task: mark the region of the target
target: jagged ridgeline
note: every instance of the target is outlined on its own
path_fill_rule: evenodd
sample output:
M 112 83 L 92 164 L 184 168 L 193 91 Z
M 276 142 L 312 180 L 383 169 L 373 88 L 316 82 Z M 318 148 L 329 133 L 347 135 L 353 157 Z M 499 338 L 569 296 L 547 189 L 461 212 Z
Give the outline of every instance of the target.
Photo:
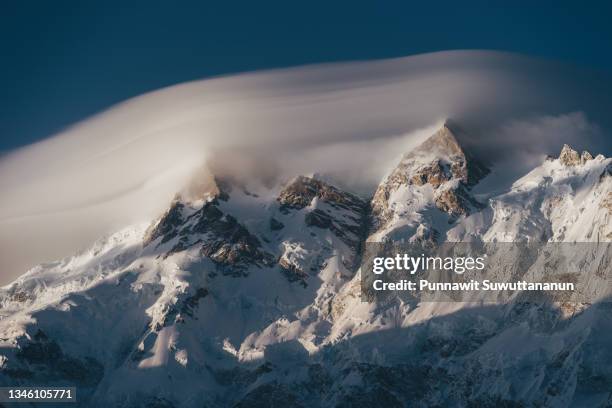
M 272 188 L 217 177 L 195 194 L 177 196 L 157 219 L 145 224 L 129 226 L 70 258 L 37 266 L 0 291 L 0 385 L 77 385 L 78 406 L 118 407 L 395 406 L 609 406 L 612 387 L 611 313 L 607 300 L 563 304 L 428 302 L 398 297 L 365 303 L 361 297 L 361 261 L 365 242 L 404 242 L 438 246 L 446 242 L 608 242 L 612 240 L 612 160 L 563 147 L 559 158 L 550 157 L 502 192 L 476 190 L 497 173 L 493 164 L 481 162 L 461 145 L 461 137 L 447 123 L 417 148 L 407 151 L 369 199 L 335 187 L 319 178 L 300 176 Z

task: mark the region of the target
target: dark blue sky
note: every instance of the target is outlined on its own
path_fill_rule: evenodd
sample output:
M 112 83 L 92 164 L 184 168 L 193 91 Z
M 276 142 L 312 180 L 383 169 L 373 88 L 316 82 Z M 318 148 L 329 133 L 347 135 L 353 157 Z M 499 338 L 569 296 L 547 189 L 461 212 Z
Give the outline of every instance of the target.
M 415 2 L 404 1 L 338 2 L 237 2 L 225 1 L 211 2 L 163 1 L 129 2 L 31 1 L 2 1 L 0 13 L 0 151 L 31 143 L 127 98 L 171 84 L 228 73 L 319 62 L 392 57 L 450 49 L 491 49 L 512 51 L 559 60 L 612 72 L 612 2 L 583 3 L 564 1 L 513 2 L 512 8 L 493 5 L 491 1 Z

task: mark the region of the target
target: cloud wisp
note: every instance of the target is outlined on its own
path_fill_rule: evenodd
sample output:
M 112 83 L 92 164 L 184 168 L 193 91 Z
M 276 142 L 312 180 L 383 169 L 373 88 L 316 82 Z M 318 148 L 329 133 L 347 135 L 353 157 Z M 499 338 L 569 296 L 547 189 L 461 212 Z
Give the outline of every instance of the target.
M 475 51 L 453 51 L 389 60 L 322 65 L 250 73 L 182 84 L 131 99 L 41 142 L 0 157 L 0 283 L 6 283 L 36 263 L 64 256 L 84 247 L 99 236 L 135 222 L 149 220 L 163 210 L 175 193 L 182 189 L 203 163 L 213 163 L 217 172 L 287 178 L 297 174 L 320 173 L 338 180 L 356 191 L 367 194 L 404 153 L 430 133 L 446 119 L 451 118 L 465 130 L 465 143 L 487 160 L 516 164 L 517 172 L 539 156 L 556 151 L 565 141 L 606 153 L 610 148 L 606 135 L 611 85 L 604 76 L 510 54 Z

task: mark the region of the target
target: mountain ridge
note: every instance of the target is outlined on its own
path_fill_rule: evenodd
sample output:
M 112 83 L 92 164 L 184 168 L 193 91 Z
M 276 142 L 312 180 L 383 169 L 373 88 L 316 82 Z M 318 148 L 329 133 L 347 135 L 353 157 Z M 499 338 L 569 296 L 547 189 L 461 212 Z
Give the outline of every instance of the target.
M 83 406 L 201 406 L 255 406 L 271 401 L 298 406 L 352 406 L 383 401 L 394 407 L 410 401 L 416 406 L 428 406 L 457 398 L 457 406 L 466 406 L 470 400 L 484 404 L 505 401 L 566 406 L 583 398 L 571 381 L 585 385 L 589 377 L 612 382 L 612 373 L 584 353 L 607 353 L 589 333 L 612 326 L 596 305 L 573 312 L 575 316 L 565 321 L 554 306 L 538 315 L 511 305 L 472 310 L 472 305 L 410 302 L 398 299 L 385 303 L 361 302 L 359 260 L 364 242 L 403 239 L 437 242 L 477 240 L 507 242 L 534 240 L 593 242 L 609 240 L 612 196 L 612 159 L 576 155 L 564 147 L 559 159 L 548 160 L 514 183 L 510 190 L 482 202 L 471 196 L 471 188 L 488 173 L 478 165 L 470 177 L 472 160 L 446 125 L 414 152 L 406 154 L 369 202 L 315 178 L 298 176 L 279 188 L 250 188 L 219 179 L 197 201 L 177 196 L 165 213 L 149 224 L 130 227 L 108 237 L 78 255 L 33 269 L 0 292 L 1 334 L 0 380 L 3 384 L 43 382 L 62 384 L 78 381 Z M 542 344 L 539 357 L 513 350 L 506 338 L 514 336 L 532 341 L 544 335 L 556 338 L 557 349 Z M 528 382 L 520 376 L 492 377 L 497 365 L 511 373 L 523 363 L 531 374 L 540 365 L 547 366 L 547 381 L 536 376 Z M 487 384 L 486 391 L 467 381 L 470 376 Z M 590 398 L 606 399 L 605 392 L 590 391 Z M 509 359 L 492 363 L 491 351 Z M 467 378 L 457 370 L 466 363 L 469 371 Z M 519 389 L 515 395 L 506 394 L 507 386 Z M 442 381 L 446 389 L 435 389 L 434 382 Z

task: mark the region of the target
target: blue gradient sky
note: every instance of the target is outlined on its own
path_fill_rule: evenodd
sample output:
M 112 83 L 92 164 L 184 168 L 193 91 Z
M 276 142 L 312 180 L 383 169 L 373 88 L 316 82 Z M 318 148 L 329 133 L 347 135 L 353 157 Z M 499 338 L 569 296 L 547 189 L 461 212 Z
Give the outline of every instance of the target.
M 0 7 L 0 152 L 34 142 L 125 99 L 162 87 L 190 80 L 236 72 L 321 62 L 394 57 L 450 49 L 491 49 L 511 51 L 563 61 L 603 71 L 612 71 L 612 26 L 609 22 L 612 6 L 610 2 L 592 2 L 588 5 L 565 1 L 513 2 L 511 9 L 488 1 L 454 2 L 301 2 L 268 2 L 264 5 L 253 2 L 132 2 L 24 1 L 5 1 Z

